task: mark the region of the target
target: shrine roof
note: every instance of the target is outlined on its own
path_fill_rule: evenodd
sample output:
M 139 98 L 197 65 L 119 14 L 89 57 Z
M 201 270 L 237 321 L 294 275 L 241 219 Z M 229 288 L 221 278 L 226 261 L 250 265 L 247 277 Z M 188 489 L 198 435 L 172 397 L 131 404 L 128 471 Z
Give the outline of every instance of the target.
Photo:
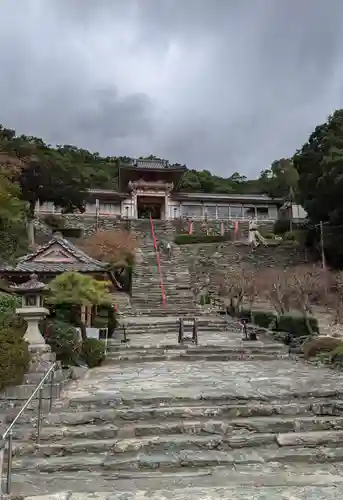
M 34 252 L 18 259 L 17 264 L 13 266 L 5 265 L 0 267 L 0 272 L 23 273 L 33 273 L 42 274 L 47 273 L 58 274 L 63 272 L 70 271 L 85 273 L 99 272 L 103 272 L 107 270 L 109 264 L 92 258 L 79 248 L 68 240 L 62 237 L 59 233 L 55 233 L 52 239 L 46 244 L 40 247 Z
M 182 171 L 186 170 L 186 166 L 176 165 L 170 165 L 167 160 L 149 159 L 139 159 L 133 160 L 129 163 L 123 163 L 118 167 L 121 169 L 132 169 L 147 170 Z
M 144 177 L 164 180 L 169 182 L 173 182 L 175 189 L 179 184 L 181 179 L 185 171 L 187 170 L 185 166 L 177 165 L 170 165 L 166 160 L 150 159 L 138 159 L 128 163 L 124 163 L 119 166 L 119 183 L 118 183 L 120 190 L 127 191 L 129 181 L 137 180 Z

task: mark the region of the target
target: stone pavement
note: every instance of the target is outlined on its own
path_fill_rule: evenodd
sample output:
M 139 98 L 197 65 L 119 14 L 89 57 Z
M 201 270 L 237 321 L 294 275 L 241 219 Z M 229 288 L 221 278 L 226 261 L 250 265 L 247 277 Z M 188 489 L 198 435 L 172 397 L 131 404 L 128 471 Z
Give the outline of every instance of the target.
M 94 493 L 90 494 L 80 493 L 61 493 L 45 497 L 39 497 L 39 500 L 149 500 L 241 500 L 245 499 L 254 500 L 269 500 L 273 499 L 282 500 L 333 500 L 338 498 L 343 492 L 343 488 L 333 486 L 323 487 L 319 486 L 293 487 L 284 488 L 282 487 L 245 487 L 237 486 L 235 487 L 215 487 L 206 490 L 196 487 L 187 489 L 161 490 L 155 492 L 143 490 L 133 492 L 107 493 Z
M 125 500 L 164 499 L 194 500 L 241 499 L 330 499 L 343 494 L 343 374 L 289 358 L 286 348 L 263 336 L 258 342 L 242 342 L 239 326 L 232 324 L 229 330 L 216 331 L 203 329 L 199 333 L 199 346 L 178 346 L 173 328 L 163 331 L 166 320 L 157 323 L 154 328 L 145 319 L 146 333 L 132 334 L 129 347 L 123 346 L 119 340 L 111 342 L 108 361 L 104 366 L 90 370 L 83 380 L 70 384 L 52 413 L 44 419 L 40 445 L 33 443 L 34 433 L 28 416 L 16 431 L 13 464 L 13 494 L 26 496 L 56 494 L 53 498 L 64 500 L 101 499 Z

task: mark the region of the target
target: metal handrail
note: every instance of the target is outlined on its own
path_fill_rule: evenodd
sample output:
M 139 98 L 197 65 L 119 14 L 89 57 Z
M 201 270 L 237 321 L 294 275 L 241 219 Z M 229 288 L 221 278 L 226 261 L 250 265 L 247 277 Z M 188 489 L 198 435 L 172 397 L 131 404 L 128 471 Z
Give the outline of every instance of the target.
M 5 448 L 7 443 L 8 456 L 7 457 L 7 464 L 6 483 L 5 494 L 10 494 L 11 486 L 12 462 L 13 433 L 13 429 L 20 418 L 37 394 L 39 392 L 38 412 L 37 419 L 37 433 L 36 442 L 39 443 L 42 426 L 43 390 L 45 382 L 49 379 L 50 384 L 49 413 L 52 410 L 53 394 L 54 372 L 58 362 L 54 362 L 45 374 L 31 395 L 26 401 L 18 413 L 2 436 L 2 442 L 0 442 L 0 450 Z M 1 487 L 1 480 L 0 485 Z

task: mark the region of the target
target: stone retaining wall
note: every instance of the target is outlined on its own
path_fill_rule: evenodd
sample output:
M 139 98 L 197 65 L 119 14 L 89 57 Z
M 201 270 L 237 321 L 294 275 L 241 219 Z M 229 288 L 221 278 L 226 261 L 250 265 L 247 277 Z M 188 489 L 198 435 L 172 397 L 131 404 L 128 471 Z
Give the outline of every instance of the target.
M 265 247 L 261 246 L 254 250 L 249 245 L 242 243 L 229 243 L 194 244 L 190 245 L 182 245 L 180 248 L 183 258 L 188 261 L 191 266 L 191 262 L 197 262 L 201 265 L 209 264 L 219 270 L 228 270 L 234 267 L 248 266 L 258 269 L 270 267 L 283 269 L 292 267 L 296 265 L 303 264 L 309 261 L 306 251 L 297 247 L 287 246 L 282 245 L 278 246 Z
M 77 228 L 82 230 L 84 236 L 88 236 L 99 230 L 108 230 L 121 229 L 125 230 L 130 228 L 134 231 L 150 230 L 149 220 L 128 220 L 111 217 L 99 217 L 98 219 L 94 216 L 84 216 L 69 214 L 61 217 L 64 227 L 69 228 Z M 217 235 L 221 234 L 221 227 L 223 223 L 224 233 L 232 233 L 233 223 L 227 220 L 210 220 L 206 221 L 202 220 L 195 220 L 193 223 L 193 234 L 208 234 Z M 154 221 L 155 228 L 163 230 L 171 235 L 177 233 L 188 233 L 189 221 L 186 219 L 165 220 Z M 46 238 L 51 235 L 51 230 L 44 222 L 44 215 L 36 218 L 35 223 L 36 233 L 39 238 Z M 249 222 L 247 221 L 240 221 L 238 225 L 238 230 L 237 239 L 246 239 L 248 234 L 248 228 Z M 273 222 L 264 221 L 259 224 L 259 228 L 265 228 L 271 231 L 273 227 Z

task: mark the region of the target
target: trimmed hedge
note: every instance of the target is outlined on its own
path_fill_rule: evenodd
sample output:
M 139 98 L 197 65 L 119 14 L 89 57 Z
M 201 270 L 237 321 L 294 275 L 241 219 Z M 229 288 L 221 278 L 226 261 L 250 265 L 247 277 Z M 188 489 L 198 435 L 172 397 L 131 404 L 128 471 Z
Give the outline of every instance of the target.
M 103 341 L 89 338 L 84 341 L 82 345 L 82 350 L 81 355 L 83 360 L 85 361 L 89 368 L 97 367 L 104 361 L 105 357 L 105 345 Z
M 247 318 L 249 322 L 250 322 L 264 328 L 268 328 L 276 332 L 287 332 L 289 335 L 289 342 L 294 338 L 307 337 L 311 334 L 308 330 L 305 317 L 296 313 L 289 313 L 279 317 L 274 313 L 270 311 L 257 311 L 245 309 L 241 309 L 238 316 L 240 318 Z M 310 316 L 309 320 L 313 333 L 318 335 L 319 331 L 318 322 L 316 318 Z
M 294 314 L 289 313 L 279 317 L 275 330 L 288 332 L 292 337 L 304 337 L 310 335 L 306 322 L 305 317 L 299 314 L 292 313 Z M 317 319 L 313 317 L 308 318 L 308 319 L 314 334 L 319 334 L 319 328 Z
M 22 382 L 25 374 L 28 370 L 30 361 L 30 355 L 27 342 L 23 338 L 23 333 L 24 332 L 9 328 L 2 328 L 0 331 L 0 391 L 7 387 L 23 383 Z
M 210 243 L 225 242 L 230 240 L 229 235 L 215 235 L 195 234 L 176 234 L 173 242 L 177 245 L 195 244 L 204 243 Z
M 275 313 L 267 311 L 252 311 L 252 322 L 260 327 L 272 329 L 276 327 L 277 323 L 277 317 Z
M 247 319 L 250 324 L 252 321 L 252 311 L 249 309 L 247 309 L 241 308 L 237 316 L 238 318 L 243 319 Z

